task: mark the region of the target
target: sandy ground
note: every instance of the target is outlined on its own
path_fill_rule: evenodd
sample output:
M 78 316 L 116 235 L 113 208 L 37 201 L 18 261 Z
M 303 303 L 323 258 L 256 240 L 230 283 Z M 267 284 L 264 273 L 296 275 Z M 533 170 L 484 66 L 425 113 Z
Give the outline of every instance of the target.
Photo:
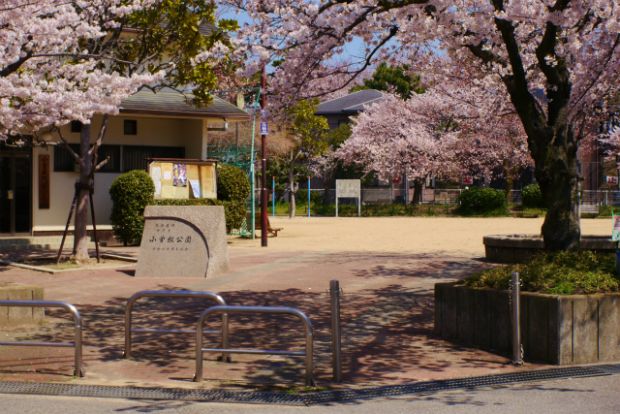
M 306 251 L 335 252 L 340 251 L 371 252 L 444 253 L 451 255 L 476 257 L 484 255 L 483 236 L 493 234 L 539 234 L 543 219 L 519 218 L 464 218 L 442 217 L 402 217 L 352 218 L 319 217 L 315 218 L 297 217 L 293 219 L 282 217 L 269 217 L 272 227 L 284 228 L 276 238 L 269 238 L 269 251 Z M 582 219 L 582 234 L 587 235 L 611 235 L 611 219 Z M 254 247 L 261 246 L 259 242 L 249 240 L 235 239 L 231 247 Z

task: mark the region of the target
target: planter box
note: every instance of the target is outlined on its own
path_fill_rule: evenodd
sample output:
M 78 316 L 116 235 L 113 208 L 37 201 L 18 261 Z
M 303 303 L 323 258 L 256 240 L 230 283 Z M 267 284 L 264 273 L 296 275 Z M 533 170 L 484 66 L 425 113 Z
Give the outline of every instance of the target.
M 516 235 L 491 235 L 483 237 L 483 243 L 485 246 L 485 255 L 486 259 L 492 262 L 503 263 L 523 263 L 528 261 L 535 255 L 543 251 L 544 245 L 542 237 L 534 235 Z M 582 236 L 580 243 L 580 250 L 590 250 L 603 253 L 614 253 L 618 243 L 611 241 L 610 237 L 600 236 Z
M 608 361 L 620 361 L 620 294 L 573 295 L 561 296 L 521 292 L 521 329 L 525 360 L 564 365 Z M 511 352 L 511 325 L 509 292 L 456 286 L 452 283 L 440 283 L 435 285 L 435 335 L 457 343 L 507 354 Z
M 12 327 L 24 324 L 30 324 L 35 323 L 44 319 L 44 308 L 38 307 L 14 307 L 0 306 L 0 327 Z M 43 288 L 34 286 L 30 286 L 7 284 L 4 285 L 0 284 L 0 300 L 43 300 Z

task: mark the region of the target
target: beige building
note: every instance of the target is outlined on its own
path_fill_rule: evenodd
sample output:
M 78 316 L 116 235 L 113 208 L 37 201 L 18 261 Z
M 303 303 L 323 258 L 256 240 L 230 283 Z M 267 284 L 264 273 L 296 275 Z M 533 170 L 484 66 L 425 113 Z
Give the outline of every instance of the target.
M 248 114 L 222 99 L 215 98 L 211 104 L 203 108 L 194 106 L 188 102 L 185 96 L 172 90 L 164 90 L 156 93 L 144 90 L 123 101 L 119 115 L 111 118 L 107 133 L 99 152 L 99 159 L 110 158 L 109 162 L 95 176 L 94 202 L 98 230 L 110 230 L 111 200 L 108 191 L 114 178 L 123 172 L 136 169 L 146 169 L 148 158 L 173 158 L 206 159 L 210 130 L 221 130 L 234 123 L 248 121 Z M 59 143 L 57 135 L 47 134 L 44 145 L 31 147 L 0 146 L 0 236 L 18 234 L 29 235 L 58 234 L 64 230 L 74 193 L 74 184 L 78 177 L 74 160 L 65 146 Z M 67 141 L 78 148 L 81 124 L 74 122 L 63 127 L 62 132 Z M 102 117 L 96 117 L 93 121 L 93 142 L 98 132 Z

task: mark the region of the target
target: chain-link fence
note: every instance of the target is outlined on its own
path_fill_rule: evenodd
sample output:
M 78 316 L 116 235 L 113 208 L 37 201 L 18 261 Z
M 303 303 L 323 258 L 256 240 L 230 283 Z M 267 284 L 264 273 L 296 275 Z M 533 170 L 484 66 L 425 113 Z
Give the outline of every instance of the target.
M 366 187 L 361 189 L 361 201 L 364 206 L 381 205 L 404 205 L 406 196 L 409 205 L 416 199 L 413 187 L 405 194 L 404 188 L 376 187 Z M 336 194 L 334 189 L 310 188 L 310 197 L 308 197 L 308 189 L 304 188 L 298 190 L 296 194 L 297 214 L 306 214 L 309 203 L 313 214 L 317 206 L 326 206 L 335 205 Z M 584 190 L 580 194 L 582 212 L 591 213 L 598 213 L 601 207 L 607 207 L 620 206 L 620 191 L 602 190 L 598 191 Z M 458 205 L 459 195 L 465 190 L 457 188 L 442 189 L 424 188 L 420 200 L 422 205 L 453 206 Z M 288 190 L 274 192 L 269 188 L 269 213 L 284 214 L 288 207 L 289 195 Z M 515 206 L 520 206 L 522 202 L 521 190 L 511 190 L 508 197 L 510 203 Z M 356 204 L 356 199 L 339 199 L 340 205 Z M 260 201 L 260 187 L 256 191 L 256 199 Z

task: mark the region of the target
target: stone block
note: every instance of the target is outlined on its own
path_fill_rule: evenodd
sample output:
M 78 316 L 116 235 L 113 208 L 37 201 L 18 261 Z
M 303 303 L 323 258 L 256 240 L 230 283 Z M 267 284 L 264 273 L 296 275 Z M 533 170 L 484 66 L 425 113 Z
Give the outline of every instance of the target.
M 599 361 L 620 361 L 620 295 L 606 295 L 599 298 Z
M 488 292 L 485 290 L 474 291 L 474 297 L 476 298 L 476 302 L 474 306 L 474 325 L 476 329 L 474 337 L 474 341 L 476 345 L 484 349 L 491 349 L 491 330 L 488 300 Z
M 225 215 L 223 206 L 148 206 L 145 210 L 145 226 L 142 238 L 135 275 L 139 277 L 206 277 L 227 271 L 229 264 L 226 235 Z
M 585 297 L 572 297 L 573 304 L 573 363 L 580 364 L 598 361 L 598 298 L 594 297 L 583 296 Z
M 16 326 L 22 324 L 28 324 L 35 323 L 43 319 L 45 315 L 45 308 L 35 307 L 26 307 L 0 306 L 0 326 Z M 4 286 L 0 286 L 0 300 L 43 300 L 43 288 L 34 286 L 28 286 L 13 284 L 9 284 Z

